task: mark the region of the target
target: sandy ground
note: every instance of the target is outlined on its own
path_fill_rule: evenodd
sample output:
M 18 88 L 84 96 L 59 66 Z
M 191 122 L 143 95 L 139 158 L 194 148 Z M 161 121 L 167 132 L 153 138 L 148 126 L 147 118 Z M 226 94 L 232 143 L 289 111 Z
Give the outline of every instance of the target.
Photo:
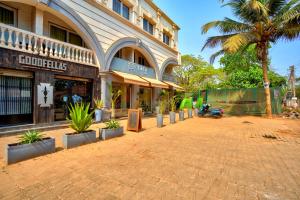
M 232 118 L 214 119 L 193 118 L 160 129 L 156 128 L 155 118 L 143 119 L 144 131 L 140 133 L 126 132 L 125 136 L 106 141 L 101 141 L 69 150 L 62 150 L 61 145 L 61 137 L 63 133 L 72 132 L 68 129 L 44 132 L 45 134 L 56 138 L 58 148 L 56 153 L 21 162 L 7 167 L 1 162 L 0 181 L 0 199 L 131 199 L 208 199 L 279 200 L 300 199 L 300 121 L 276 119 L 271 120 L 255 117 L 230 117 Z M 17 141 L 17 136 L 0 137 L 0 148 L 3 149 L 5 144 Z M 94 125 L 93 129 L 97 130 L 101 125 Z M 3 151 L 0 151 L 0 158 L 3 159 Z M 269 135 L 277 138 L 270 139 Z M 121 122 L 125 125 L 126 121 Z

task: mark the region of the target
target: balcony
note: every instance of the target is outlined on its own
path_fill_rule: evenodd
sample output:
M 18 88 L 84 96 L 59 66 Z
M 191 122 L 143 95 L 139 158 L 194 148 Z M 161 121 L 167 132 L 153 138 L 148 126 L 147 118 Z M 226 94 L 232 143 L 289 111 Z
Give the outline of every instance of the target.
M 164 74 L 163 77 L 164 82 L 165 81 L 169 81 L 175 83 L 176 83 L 176 79 L 175 79 L 174 75 L 170 74 Z
M 139 76 L 145 77 L 152 78 L 156 79 L 156 74 L 154 69 L 150 67 L 145 66 L 135 63 L 122 59 L 118 58 L 114 58 L 111 65 L 111 69 L 115 71 L 118 71 Z
M 63 42 L 53 39 L 39 35 L 20 29 L 0 23 L 0 47 L 14 50 L 43 56 L 82 64 L 95 66 L 95 56 L 93 51 L 89 49 L 83 48 L 78 46 Z

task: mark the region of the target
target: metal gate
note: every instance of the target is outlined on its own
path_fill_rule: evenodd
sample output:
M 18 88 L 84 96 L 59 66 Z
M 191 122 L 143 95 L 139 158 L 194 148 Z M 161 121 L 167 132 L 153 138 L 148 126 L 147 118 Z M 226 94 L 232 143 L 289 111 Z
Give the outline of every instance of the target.
M 0 125 L 10 124 L 14 123 L 15 124 L 24 123 L 32 120 L 32 79 L 28 78 L 15 77 L 11 76 L 0 76 Z

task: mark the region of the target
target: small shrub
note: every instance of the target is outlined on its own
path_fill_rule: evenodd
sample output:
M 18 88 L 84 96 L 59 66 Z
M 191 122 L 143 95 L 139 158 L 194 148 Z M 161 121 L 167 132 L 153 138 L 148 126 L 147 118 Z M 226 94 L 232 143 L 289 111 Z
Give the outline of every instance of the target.
M 177 111 L 176 110 L 177 103 L 178 101 L 178 97 L 177 96 L 173 96 L 170 100 L 170 110 L 173 112 Z
M 159 103 L 159 114 L 163 114 L 165 112 L 166 108 L 166 104 L 165 100 L 161 100 Z
M 106 127 L 104 128 L 109 129 L 115 129 L 120 128 L 120 123 L 118 121 L 114 120 L 109 120 L 111 121 L 106 122 Z
M 190 98 L 184 98 L 183 101 L 182 101 L 180 106 L 180 110 L 182 110 L 186 108 L 188 109 L 192 109 L 193 108 L 193 104 L 191 96 Z
M 103 108 L 104 102 L 103 104 L 103 100 L 98 99 L 94 99 L 94 101 L 96 109 L 100 109 L 99 110 Z
M 19 137 L 20 143 L 25 144 L 29 144 L 40 141 L 43 139 L 44 135 L 39 132 L 35 130 L 31 131 L 28 131 L 21 136 Z
M 69 113 L 69 118 L 66 119 L 69 120 L 71 124 L 70 127 L 71 128 L 77 132 L 75 133 L 80 133 L 84 132 L 92 125 L 93 121 L 93 115 L 94 111 L 90 113 L 89 112 L 90 104 L 80 104 L 76 103 L 73 107 L 73 105 L 70 105 L 69 109 L 70 115 Z

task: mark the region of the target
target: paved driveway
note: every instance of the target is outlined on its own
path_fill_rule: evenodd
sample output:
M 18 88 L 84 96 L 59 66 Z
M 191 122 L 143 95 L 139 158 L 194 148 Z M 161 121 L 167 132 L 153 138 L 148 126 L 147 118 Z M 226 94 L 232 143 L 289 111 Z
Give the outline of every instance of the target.
M 155 128 L 155 118 L 142 120 L 146 130 L 140 133 L 127 132 L 124 137 L 103 141 L 69 150 L 60 150 L 54 154 L 33 159 L 8 166 L 1 164 L 0 179 L 0 199 L 142 199 L 210 199 L 275 200 L 300 199 L 300 122 L 277 119 L 271 120 L 252 117 L 237 118 L 233 117 L 218 120 L 195 118 L 159 129 Z M 0 137 L 0 147 L 2 150 L 5 143 L 16 141 L 16 136 Z M 46 132 L 46 134 L 56 137 L 60 146 L 61 134 L 71 130 L 63 130 Z M 267 136 L 274 136 L 278 139 L 271 139 Z M 0 155 L 3 158 L 3 151 Z

